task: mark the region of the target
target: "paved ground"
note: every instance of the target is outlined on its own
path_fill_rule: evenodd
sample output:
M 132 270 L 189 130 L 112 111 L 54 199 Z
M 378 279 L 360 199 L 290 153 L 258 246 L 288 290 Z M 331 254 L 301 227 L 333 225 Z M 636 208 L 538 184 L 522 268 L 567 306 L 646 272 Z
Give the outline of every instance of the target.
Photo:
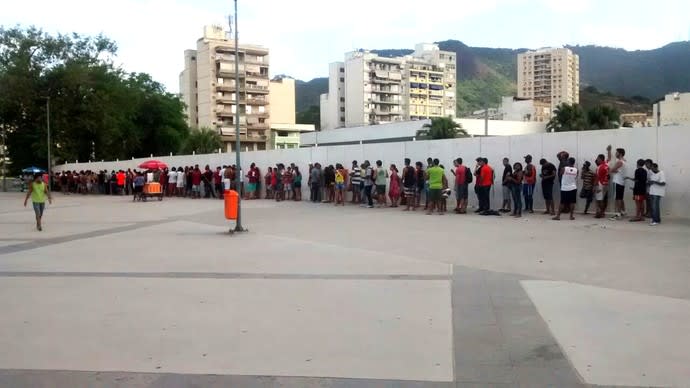
M 447 387 L 690 386 L 690 263 L 690 224 L 673 219 L 656 228 L 625 222 L 598 221 L 591 218 L 557 222 L 535 215 L 518 220 L 509 217 L 429 216 L 397 210 L 259 201 L 247 202 L 244 214 L 249 233 L 229 237 L 219 200 L 166 200 L 162 202 L 132 203 L 126 198 L 61 196 L 47 209 L 44 232 L 33 231 L 32 210 L 22 208 L 19 194 L 0 194 L 0 377 L 1 387 L 231 387 Z

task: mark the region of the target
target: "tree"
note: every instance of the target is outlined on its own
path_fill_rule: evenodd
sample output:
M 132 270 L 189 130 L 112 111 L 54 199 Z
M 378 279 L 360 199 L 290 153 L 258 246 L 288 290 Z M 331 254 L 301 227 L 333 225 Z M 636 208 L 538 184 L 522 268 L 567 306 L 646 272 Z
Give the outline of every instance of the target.
M 311 105 L 307 110 L 302 112 L 298 112 L 296 116 L 296 122 L 299 124 L 314 124 L 316 131 L 320 130 L 320 106 Z
M 588 127 L 585 112 L 579 104 L 575 104 L 571 105 L 566 103 L 562 103 L 554 111 L 554 115 L 547 124 L 546 129 L 549 131 L 559 132 L 566 131 L 579 131 L 586 130 Z
M 210 128 L 202 128 L 200 129 L 191 131 L 191 132 L 184 142 L 181 149 L 181 153 L 186 154 L 198 153 L 200 154 L 217 152 L 219 148 L 223 148 L 223 142 L 218 132 Z
M 121 159 L 165 154 L 178 151 L 188 132 L 182 102 L 176 96 L 166 92 L 161 84 L 154 81 L 146 74 L 128 73 L 114 66 L 112 58 L 116 55 L 116 44 L 103 36 L 84 37 L 77 34 L 52 36 L 34 27 L 4 29 L 0 27 L 0 127 L 7 129 L 8 154 L 14 172 L 28 165 L 46 166 L 47 143 L 46 138 L 46 99 L 50 98 L 50 115 L 53 159 L 58 163 L 68 160 Z
M 597 129 L 615 129 L 620 127 L 620 114 L 617 109 L 605 105 L 603 106 L 596 106 L 587 111 L 587 119 L 590 129 L 596 130 Z
M 434 140 L 439 139 L 447 139 L 467 136 L 467 132 L 463 129 L 460 124 L 455 122 L 451 117 L 437 117 L 431 119 L 431 123 L 424 124 L 421 130 L 418 130 L 416 136 L 421 139 L 430 139 Z

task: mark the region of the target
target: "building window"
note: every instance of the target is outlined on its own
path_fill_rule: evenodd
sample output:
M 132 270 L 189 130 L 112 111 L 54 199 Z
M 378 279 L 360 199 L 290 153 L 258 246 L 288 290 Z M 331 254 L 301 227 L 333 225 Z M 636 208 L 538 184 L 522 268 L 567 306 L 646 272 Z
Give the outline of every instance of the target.
M 340 102 L 345 102 L 345 98 L 343 97 L 341 97 L 340 100 Z
M 341 67 L 339 70 L 341 73 L 344 73 L 344 68 Z
M 341 116 L 340 119 L 341 122 L 344 122 L 345 121 L 345 117 Z
M 340 82 L 344 82 L 344 77 L 340 77 L 339 81 L 340 79 Z
M 341 107 L 340 110 L 340 112 L 345 112 L 345 108 L 343 107 Z

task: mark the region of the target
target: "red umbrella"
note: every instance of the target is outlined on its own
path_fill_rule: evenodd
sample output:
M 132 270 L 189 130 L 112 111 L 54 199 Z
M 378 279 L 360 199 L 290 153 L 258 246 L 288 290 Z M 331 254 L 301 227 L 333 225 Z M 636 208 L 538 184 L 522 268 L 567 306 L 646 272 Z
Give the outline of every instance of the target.
M 139 168 L 155 170 L 156 169 L 163 169 L 168 167 L 166 163 L 156 160 L 151 160 L 144 162 L 138 166 Z

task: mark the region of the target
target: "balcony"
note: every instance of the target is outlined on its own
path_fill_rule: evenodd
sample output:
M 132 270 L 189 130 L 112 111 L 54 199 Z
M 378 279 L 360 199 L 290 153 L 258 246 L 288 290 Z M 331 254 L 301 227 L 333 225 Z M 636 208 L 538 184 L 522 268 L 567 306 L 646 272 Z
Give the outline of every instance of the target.
M 390 100 L 376 99 L 372 99 L 372 103 L 373 102 L 377 104 L 384 104 L 397 105 L 401 104 L 401 101 L 399 100 Z
M 398 95 L 402 93 L 398 90 L 388 90 L 376 89 L 372 89 L 371 91 L 372 93 L 383 94 L 393 94 Z
M 398 111 L 391 111 L 378 109 L 374 109 L 374 113 L 378 116 L 385 116 L 389 115 L 394 116 L 402 115 L 402 112 Z
M 248 129 L 253 130 L 266 130 L 270 129 L 270 125 L 267 123 L 258 123 L 260 122 L 253 123 L 249 122 L 251 123 L 248 123 Z
M 215 88 L 219 91 L 232 91 L 230 92 L 236 91 L 236 85 L 233 81 L 232 83 L 228 83 L 218 84 Z M 240 90 L 244 89 L 243 88 L 242 84 L 240 87 Z
M 245 87 L 247 91 L 249 91 L 257 93 L 268 94 L 269 90 L 268 86 L 257 85 L 253 84 L 246 84 Z
M 251 105 L 268 105 L 269 103 L 269 101 L 267 99 L 263 98 L 249 98 L 246 100 L 246 104 Z

